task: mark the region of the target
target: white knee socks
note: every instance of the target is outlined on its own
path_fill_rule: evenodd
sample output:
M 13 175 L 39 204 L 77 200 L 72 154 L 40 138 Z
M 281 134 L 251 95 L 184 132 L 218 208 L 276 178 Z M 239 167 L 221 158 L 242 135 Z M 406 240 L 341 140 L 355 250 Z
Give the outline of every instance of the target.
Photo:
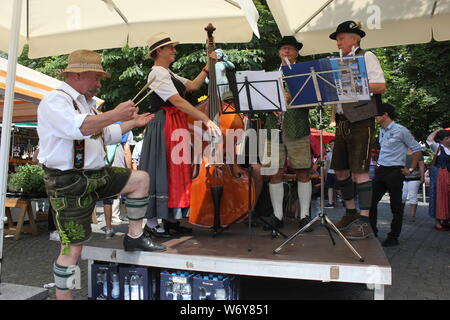
M 334 205 L 334 189 L 332 188 L 328 188 L 328 204 L 332 205 L 333 203 Z
M 301 212 L 300 213 L 300 218 L 302 219 L 309 215 L 310 204 L 311 202 L 312 189 L 312 185 L 311 181 L 304 183 L 298 181 L 298 195 L 300 203 Z
M 271 201 L 273 208 L 275 217 L 281 221 L 283 218 L 283 204 L 284 190 L 284 186 L 282 182 L 281 183 L 273 184 L 269 183 L 269 189 Z

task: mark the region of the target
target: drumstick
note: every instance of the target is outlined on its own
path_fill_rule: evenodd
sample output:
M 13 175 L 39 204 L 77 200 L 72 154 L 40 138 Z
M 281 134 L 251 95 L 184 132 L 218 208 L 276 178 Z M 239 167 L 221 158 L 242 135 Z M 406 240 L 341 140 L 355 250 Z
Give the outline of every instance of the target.
M 153 83 L 156 78 L 157 77 L 153 77 L 133 98 L 131 101 L 135 102 L 133 101 L 146 89 Z
M 140 101 L 135 104 L 135 107 L 140 103 L 149 95 L 155 91 L 162 83 L 161 81 L 160 83 L 159 83 L 144 96 Z

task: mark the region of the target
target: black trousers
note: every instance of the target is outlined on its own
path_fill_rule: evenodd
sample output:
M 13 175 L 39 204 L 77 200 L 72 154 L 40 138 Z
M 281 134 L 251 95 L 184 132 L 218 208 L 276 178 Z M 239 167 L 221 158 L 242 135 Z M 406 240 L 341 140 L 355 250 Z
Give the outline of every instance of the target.
M 387 167 L 385 166 L 377 166 L 372 186 L 373 189 L 372 194 L 372 202 L 370 212 L 370 222 L 373 230 L 376 235 L 378 231 L 377 226 L 377 207 L 379 202 L 387 191 L 390 197 L 390 205 L 393 216 L 391 224 L 391 230 L 388 236 L 391 237 L 398 238 L 400 234 L 402 226 L 404 205 L 402 203 L 402 195 L 404 176 L 401 170 L 402 167 L 398 166 Z
M 49 201 L 48 214 L 48 231 L 51 232 L 56 231 L 57 229 L 55 225 L 54 219 L 54 215 L 52 207 Z

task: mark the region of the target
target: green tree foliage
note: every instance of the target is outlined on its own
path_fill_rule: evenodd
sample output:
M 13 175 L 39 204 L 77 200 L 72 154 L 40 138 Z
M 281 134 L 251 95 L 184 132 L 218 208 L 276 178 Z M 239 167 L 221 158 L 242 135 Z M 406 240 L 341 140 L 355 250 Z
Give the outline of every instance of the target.
M 440 42 L 433 42 L 422 44 L 381 48 L 374 51 L 380 59 L 387 81 L 388 89 L 383 97 L 384 101 L 390 103 L 397 108 L 398 114 L 396 121 L 406 126 L 418 140 L 424 141 L 429 134 L 437 128 L 450 126 L 450 92 L 449 88 L 450 78 L 450 62 L 448 58 L 450 54 L 450 41 Z

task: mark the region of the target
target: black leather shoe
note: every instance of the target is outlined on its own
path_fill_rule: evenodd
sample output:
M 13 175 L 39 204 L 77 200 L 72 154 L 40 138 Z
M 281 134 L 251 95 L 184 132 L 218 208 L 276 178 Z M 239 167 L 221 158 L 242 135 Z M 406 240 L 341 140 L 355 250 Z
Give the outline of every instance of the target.
M 172 238 L 173 236 L 165 228 L 165 231 L 163 232 L 158 232 L 153 228 L 148 227 L 146 224 L 144 227 L 144 235 L 148 237 L 163 238 Z
M 389 235 L 386 240 L 382 243 L 382 246 L 387 247 L 395 246 L 399 245 L 398 239 L 393 237 L 389 237 Z
M 308 217 L 304 217 L 306 218 L 301 219 L 299 223 L 299 229 L 301 229 L 307 225 L 307 224 L 311 222 L 311 219 Z M 304 231 L 307 232 L 312 232 L 313 230 L 310 225 L 310 227 L 309 227 Z
M 175 222 L 171 222 L 166 220 L 163 220 L 164 225 L 164 229 L 170 233 L 171 230 L 173 230 L 175 235 L 185 235 L 190 234 L 194 231 L 190 228 L 188 228 L 181 226 L 179 221 Z
M 284 222 L 281 220 L 272 215 L 270 218 L 269 222 L 271 226 L 275 227 L 275 228 L 279 229 L 284 227 Z M 269 225 L 265 225 L 264 227 L 263 225 L 263 230 L 266 231 L 271 231 L 272 229 Z
M 125 251 L 165 251 L 166 247 L 163 245 L 153 242 L 150 238 L 146 237 L 145 237 L 143 233 L 139 238 L 135 239 L 132 238 L 127 235 L 124 236 L 123 246 Z
M 279 233 L 277 231 L 273 230 L 272 229 L 270 235 L 273 240 L 275 238 L 278 237 Z

